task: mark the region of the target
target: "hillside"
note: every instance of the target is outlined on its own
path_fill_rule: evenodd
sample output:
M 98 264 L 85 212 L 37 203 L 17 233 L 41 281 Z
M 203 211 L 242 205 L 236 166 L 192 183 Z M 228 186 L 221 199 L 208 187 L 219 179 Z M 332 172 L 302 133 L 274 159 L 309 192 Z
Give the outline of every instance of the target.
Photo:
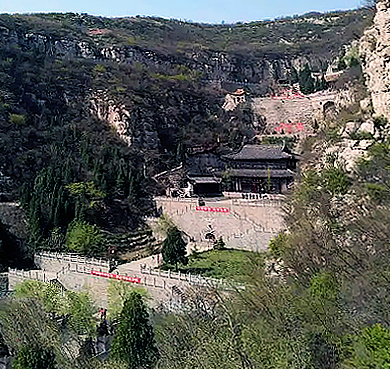
M 276 76 L 267 76 L 281 79 L 293 63 L 298 68 L 308 61 L 316 70 L 320 70 L 339 53 L 342 46 L 360 38 L 364 29 L 372 20 L 372 11 L 364 8 L 359 10 L 323 14 L 313 13 L 304 16 L 285 18 L 278 20 L 229 25 L 206 25 L 159 18 L 106 18 L 90 16 L 86 14 L 42 14 L 9 16 L 4 14 L 0 18 L 3 38 L 16 41 L 39 52 L 43 52 L 61 56 L 132 62 L 139 62 L 167 71 L 173 67 L 184 66 L 200 72 L 203 79 L 215 79 L 236 80 L 257 83 L 266 77 L 267 69 L 272 69 Z
M 8 202 L 0 206 L 0 246 L 0 268 L 30 266 L 25 255 L 42 248 L 49 251 L 36 256 L 37 270 L 9 270 L 10 288 L 23 279 L 11 296 L 2 296 L 0 303 L 0 358 L 4 355 L 14 368 L 65 369 L 120 369 L 128 368 L 179 369 L 363 369 L 390 368 L 390 139 L 389 110 L 390 0 L 379 0 L 374 20 L 369 10 L 321 14 L 252 24 L 210 26 L 151 18 L 104 19 L 86 15 L 60 14 L 1 16 L 0 57 L 0 196 Z M 176 166 L 185 159 L 189 147 L 195 152 L 216 147 L 227 151 L 255 138 L 266 144 L 282 141 L 299 153 L 299 164 L 293 186 L 284 197 L 255 198 L 252 193 L 236 199 L 206 199 L 202 206 L 197 199 L 151 198 L 155 190 L 150 179 L 156 172 Z M 159 254 L 113 267 L 109 261 L 88 258 L 111 258 L 113 249 L 125 256 L 144 252 L 128 245 L 160 245 L 143 223 L 146 215 L 155 215 L 156 206 L 172 217 L 162 216 L 152 225 L 162 234 L 162 265 Z M 193 242 L 212 234 L 220 239 L 206 244 L 215 250 L 205 252 L 195 246 L 190 256 L 185 255 L 186 240 Z M 340 79 L 326 81 L 323 71 L 330 65 Z M 23 227 L 6 227 L 6 222 L 23 223 Z M 249 247 L 255 252 L 225 249 Z M 0 279 L 6 289 L 4 272 Z
M 149 178 L 156 173 L 179 164 L 183 159 L 186 147 L 213 147 L 218 142 L 235 148 L 244 140 L 253 137 L 255 117 L 250 101 L 227 113 L 222 108 L 224 93 L 243 83 L 256 95 L 269 94 L 279 82 L 293 82 L 293 74 L 305 67 L 308 73 L 325 70 L 348 44 L 361 36 L 364 25 L 371 21 L 372 15 L 369 10 L 361 9 L 342 13 L 316 14 L 270 22 L 213 26 L 153 18 L 103 18 L 80 14 L 0 15 L 0 132 L 1 172 L 11 178 L 13 198 L 20 200 L 26 213 L 29 235 L 27 242 L 30 246 L 61 250 L 69 238 L 84 232 L 94 233 L 100 246 L 96 249 L 75 243 L 73 251 L 106 255 L 107 245 L 100 238 L 99 229 L 117 234 L 129 232 L 142 225 L 144 216 L 155 211 L 150 196 L 153 190 Z

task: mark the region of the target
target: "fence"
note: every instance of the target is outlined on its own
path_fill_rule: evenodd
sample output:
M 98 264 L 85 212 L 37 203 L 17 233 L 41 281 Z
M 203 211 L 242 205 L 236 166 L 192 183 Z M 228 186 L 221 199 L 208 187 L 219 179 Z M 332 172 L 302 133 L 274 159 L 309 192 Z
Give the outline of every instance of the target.
M 283 199 L 279 198 L 258 198 L 257 200 L 254 194 L 252 198 L 250 195 L 252 194 L 245 194 L 248 196 L 241 198 L 237 198 L 231 199 L 233 205 L 243 206 L 247 206 L 268 207 L 278 207 L 282 206 L 283 203 Z
M 11 277 L 15 277 L 23 279 L 27 279 L 45 282 L 47 282 L 51 279 L 49 275 L 46 271 L 42 270 L 27 270 L 29 271 L 23 270 L 19 270 L 10 268 L 8 272 L 8 276 Z
M 245 288 L 241 285 L 233 282 L 228 282 L 224 280 L 220 279 L 205 277 L 189 273 L 173 272 L 171 270 L 165 271 L 159 269 L 155 270 L 141 265 L 140 270 L 141 274 L 144 274 L 152 276 L 156 276 L 160 278 L 165 279 L 181 281 L 186 282 L 190 285 L 211 288 L 221 288 L 227 290 L 231 290 L 235 288 L 239 288 L 240 289 Z M 146 280 L 146 278 L 143 279 Z M 142 284 L 142 278 L 141 281 Z
M 45 252 L 41 252 L 34 255 L 34 259 L 35 263 L 38 267 L 42 267 L 43 263 L 48 263 L 52 266 L 53 262 L 56 262 L 61 265 L 69 264 L 69 271 L 73 266 L 76 271 L 83 273 L 88 272 L 89 273 L 92 269 L 96 269 L 102 272 L 109 271 L 110 267 L 110 263 L 106 260 L 89 258 L 83 257 L 76 254 L 55 253 Z
M 199 199 L 195 198 L 191 198 L 173 197 L 168 197 L 158 196 L 160 197 L 156 197 L 153 199 L 157 202 L 161 201 L 162 202 L 176 202 L 193 203 L 197 203 Z

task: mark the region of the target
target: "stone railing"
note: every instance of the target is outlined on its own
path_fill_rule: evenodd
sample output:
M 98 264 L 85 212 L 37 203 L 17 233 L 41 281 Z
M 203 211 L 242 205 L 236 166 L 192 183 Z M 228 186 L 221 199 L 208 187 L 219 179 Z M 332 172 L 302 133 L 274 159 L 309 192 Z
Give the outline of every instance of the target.
M 34 255 L 34 261 L 37 266 L 42 268 L 46 262 L 47 264 L 53 267 L 57 266 L 56 270 L 64 267 L 68 267 L 68 270 L 72 269 L 83 273 L 86 271 L 90 272 L 93 269 L 104 272 L 108 272 L 110 268 L 110 264 L 109 261 L 101 259 L 88 258 L 81 256 L 77 254 L 53 253 L 47 252 L 41 252 Z M 48 269 L 44 267 L 43 269 Z
M 56 273 L 56 278 L 59 279 L 61 275 L 65 275 L 70 272 L 86 274 L 90 274 L 92 269 L 95 270 L 95 269 L 89 267 L 90 265 L 75 263 L 69 264 L 68 262 L 68 264 L 64 266 L 59 270 Z M 103 270 L 99 270 L 97 271 L 102 271 L 103 273 Z
M 171 270 L 165 271 L 159 269 L 157 270 L 151 268 L 147 266 L 146 267 L 141 265 L 140 270 L 141 274 L 158 277 L 164 279 L 174 280 L 186 282 L 190 285 L 211 288 L 220 288 L 226 290 L 231 290 L 236 288 L 243 289 L 243 285 L 240 285 L 234 282 L 229 282 L 225 280 L 215 278 L 203 277 L 204 276 L 189 273 L 173 272 Z M 141 281 L 145 280 L 145 278 L 142 278 Z M 156 281 L 156 279 L 153 280 Z
M 192 203 L 196 203 L 198 202 L 198 198 L 192 197 L 184 198 L 186 197 L 178 197 L 158 196 L 160 197 L 156 197 L 153 199 L 157 202 L 161 201 L 166 202 L 177 202 Z
M 11 277 L 16 277 L 22 279 L 27 279 L 45 282 L 49 282 L 50 278 L 49 274 L 46 271 L 42 270 L 21 270 L 9 268 L 8 272 L 8 276 Z
M 241 194 L 243 195 L 247 195 L 243 198 L 235 198 L 231 199 L 232 203 L 232 205 L 245 206 L 271 207 L 280 207 L 282 204 L 283 198 L 281 197 L 258 198 L 254 197 L 259 194 Z M 277 195 L 272 195 L 275 196 Z

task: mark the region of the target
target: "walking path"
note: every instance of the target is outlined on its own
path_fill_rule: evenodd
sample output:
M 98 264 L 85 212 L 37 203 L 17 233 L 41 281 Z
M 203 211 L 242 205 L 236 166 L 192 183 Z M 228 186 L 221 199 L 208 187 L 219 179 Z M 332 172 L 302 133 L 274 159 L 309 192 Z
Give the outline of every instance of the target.
M 139 278 L 140 284 L 131 284 L 132 286 L 145 288 L 149 293 L 152 299 L 151 306 L 157 306 L 161 304 L 168 306 L 179 306 L 183 301 L 184 292 L 190 287 L 198 286 L 207 288 L 214 287 L 226 289 L 232 288 L 231 284 L 223 281 L 211 278 L 207 278 L 197 275 L 177 273 L 167 271 L 155 270 L 154 268 L 158 265 L 157 256 L 154 256 L 120 265 L 116 269 L 110 273 L 111 276 L 116 275 Z M 99 265 L 100 261 L 94 260 L 84 261 L 85 269 L 80 268 L 80 259 L 68 257 L 69 262 L 64 266 L 59 269 L 59 264 L 52 262 L 48 252 L 45 256 L 37 255 L 36 258 L 39 262 L 42 269 L 27 271 L 16 270 L 10 269 L 8 274 L 9 278 L 9 289 L 14 290 L 15 286 L 22 281 L 28 279 L 36 280 L 45 282 L 58 281 L 65 289 L 73 291 L 89 291 L 97 306 L 108 308 L 108 300 L 107 298 L 110 279 L 104 277 L 92 275 L 91 271 L 98 268 L 93 267 Z M 53 254 L 51 258 L 56 259 L 59 254 Z M 117 282 L 120 283 L 130 283 L 128 282 Z

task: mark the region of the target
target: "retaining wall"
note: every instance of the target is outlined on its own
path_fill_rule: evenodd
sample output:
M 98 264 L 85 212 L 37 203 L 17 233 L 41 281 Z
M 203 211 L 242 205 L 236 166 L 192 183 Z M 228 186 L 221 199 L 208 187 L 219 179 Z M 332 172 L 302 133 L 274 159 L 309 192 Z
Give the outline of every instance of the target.
M 103 272 L 109 272 L 110 266 L 109 261 L 100 259 L 87 258 L 76 254 L 53 253 L 47 252 L 42 252 L 35 254 L 34 259 L 35 265 L 40 268 L 50 271 L 54 271 L 56 272 L 64 268 L 72 269 L 76 271 L 82 272 L 86 272 L 86 270 L 89 274 L 91 270 L 97 270 Z

